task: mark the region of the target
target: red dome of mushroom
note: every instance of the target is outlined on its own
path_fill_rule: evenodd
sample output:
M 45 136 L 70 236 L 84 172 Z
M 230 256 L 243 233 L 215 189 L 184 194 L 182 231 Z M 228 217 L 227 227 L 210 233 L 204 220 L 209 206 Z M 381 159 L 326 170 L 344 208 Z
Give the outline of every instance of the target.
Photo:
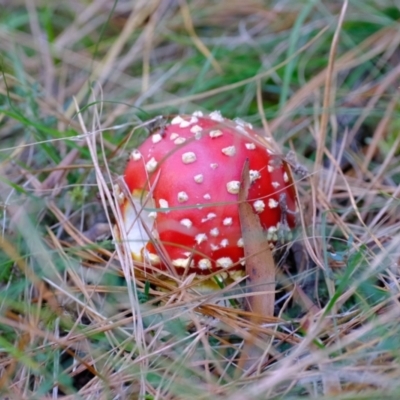
M 249 191 L 248 200 L 259 217 L 267 239 L 272 242 L 276 241 L 282 215 L 279 198 L 285 193 L 288 211 L 287 222 L 289 227 L 294 227 L 295 193 L 287 173 L 287 166 L 258 140 L 250 125 L 243 122 L 226 120 L 216 111 L 205 117 L 199 112 L 192 115 L 177 116 L 162 130 L 152 135 L 137 149 L 132 152 L 124 177 L 138 211 L 143 207 L 142 218 L 162 244 L 178 273 L 186 270 L 200 274 L 208 274 L 216 270 L 229 268 L 230 272 L 243 270 L 242 260 L 244 256 L 237 200 L 244 163 L 248 158 L 251 184 Z M 148 238 L 133 209 L 131 200 L 126 199 L 121 206 L 130 247 L 135 259 L 149 261 L 160 269 L 166 268 L 160 262 L 155 246 Z M 150 193 L 153 202 L 144 201 Z

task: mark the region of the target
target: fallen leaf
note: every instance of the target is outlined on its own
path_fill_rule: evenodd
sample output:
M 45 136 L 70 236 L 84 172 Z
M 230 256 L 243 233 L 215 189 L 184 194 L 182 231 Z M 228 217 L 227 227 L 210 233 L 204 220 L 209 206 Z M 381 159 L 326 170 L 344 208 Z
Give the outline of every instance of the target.
M 241 185 L 238 197 L 239 199 L 239 211 L 246 263 L 246 274 L 248 277 L 248 290 L 256 294 L 249 296 L 246 305 L 246 309 L 257 315 L 264 317 L 268 317 L 273 316 L 274 311 L 275 293 L 275 264 L 267 241 L 263 233 L 262 227 L 258 217 L 254 212 L 247 200 L 250 185 L 249 170 L 249 163 L 247 159 L 242 170 Z

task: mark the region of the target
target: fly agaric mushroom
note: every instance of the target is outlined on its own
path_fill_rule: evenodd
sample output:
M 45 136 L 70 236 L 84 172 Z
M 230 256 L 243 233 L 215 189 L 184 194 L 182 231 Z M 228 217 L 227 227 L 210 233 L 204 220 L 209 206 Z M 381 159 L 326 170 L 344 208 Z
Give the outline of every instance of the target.
M 286 163 L 262 143 L 250 125 L 239 119 L 232 121 L 224 119 L 218 111 L 204 117 L 201 112 L 174 117 L 170 123 L 148 137 L 140 147 L 132 151 L 125 171 L 124 178 L 132 198 L 121 198 L 121 208 L 126 236 L 134 260 L 148 263 L 161 270 L 167 269 L 157 252 L 154 239 L 161 243 L 178 274 L 193 273 L 204 275 L 219 271 L 225 277 L 236 279 L 244 275 L 244 253 L 237 198 L 240 188 L 242 171 L 245 161 L 249 160 L 250 187 L 247 199 L 259 217 L 267 239 L 272 244 L 277 241 L 280 229 L 293 227 L 295 223 L 295 193 Z M 151 232 L 154 240 L 149 239 L 147 232 Z M 283 198 L 285 209 L 280 205 Z

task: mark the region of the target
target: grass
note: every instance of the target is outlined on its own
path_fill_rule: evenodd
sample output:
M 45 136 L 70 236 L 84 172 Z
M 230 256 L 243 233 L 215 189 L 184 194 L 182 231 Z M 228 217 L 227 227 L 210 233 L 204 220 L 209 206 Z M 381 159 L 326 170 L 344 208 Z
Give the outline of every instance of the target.
M 104 2 L 98 1 L 51 2 L 28 0 L 4 2 L 0 16 L 0 397 L 6 399 L 224 399 L 396 399 L 400 398 L 398 337 L 400 333 L 399 210 L 400 156 L 399 143 L 399 9 L 389 0 L 351 1 L 344 11 L 342 2 L 302 1 L 188 1 L 148 0 Z M 113 185 L 122 175 L 127 155 L 147 133 L 141 123 L 161 114 L 219 110 L 228 118 L 242 117 L 262 133 L 271 133 L 284 154 L 294 149 L 299 170 L 306 166 L 308 176 L 294 175 L 302 205 L 299 228 L 284 257 L 276 255 L 278 292 L 274 315 L 257 324 L 239 307 L 224 307 L 192 288 L 189 277 L 177 289 L 152 277 L 143 277 L 113 241 L 111 231 L 118 211 L 113 196 Z M 236 287 L 224 289 L 213 296 L 231 298 L 234 305 L 242 295 Z

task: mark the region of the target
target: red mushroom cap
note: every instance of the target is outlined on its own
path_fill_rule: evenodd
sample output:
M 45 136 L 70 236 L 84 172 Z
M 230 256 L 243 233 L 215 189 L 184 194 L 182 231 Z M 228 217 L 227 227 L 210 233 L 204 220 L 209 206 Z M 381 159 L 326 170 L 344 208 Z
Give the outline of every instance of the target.
M 251 183 L 248 200 L 257 214 L 270 242 L 277 242 L 282 213 L 279 197 L 285 194 L 288 213 L 285 215 L 288 228 L 295 225 L 295 192 L 289 177 L 286 164 L 260 141 L 250 125 L 240 120 L 231 121 L 223 118 L 218 111 L 204 117 L 200 111 L 191 115 L 176 116 L 163 130 L 149 136 L 142 145 L 131 153 L 124 177 L 133 198 L 122 201 L 122 212 L 129 245 L 134 259 L 142 261 L 149 261 L 160 269 L 164 269 L 153 243 L 149 239 L 132 206 L 132 199 L 143 221 L 162 244 L 177 272 L 182 273 L 186 270 L 202 275 L 228 268 L 230 273 L 237 276 L 242 274 L 244 253 L 237 200 L 244 163 L 248 158 Z M 153 200 L 146 201 L 150 193 Z

